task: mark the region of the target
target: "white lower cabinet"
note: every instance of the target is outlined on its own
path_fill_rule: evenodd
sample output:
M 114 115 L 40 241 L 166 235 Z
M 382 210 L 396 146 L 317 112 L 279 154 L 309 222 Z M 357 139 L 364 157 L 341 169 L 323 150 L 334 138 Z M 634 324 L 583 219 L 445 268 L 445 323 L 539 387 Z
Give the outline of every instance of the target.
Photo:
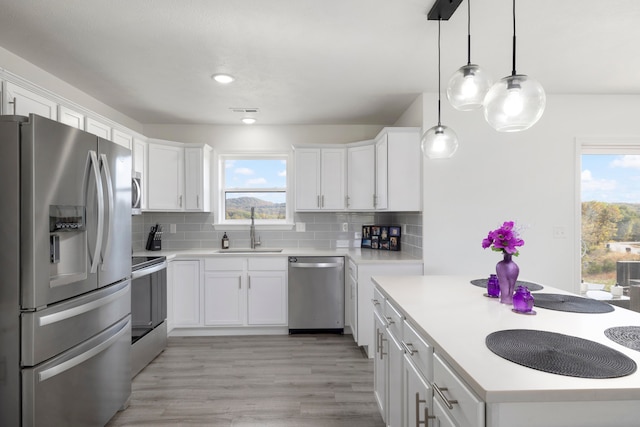
M 345 326 L 349 327 L 355 341 L 357 342 L 358 329 L 357 320 L 358 307 L 357 288 L 357 269 L 356 265 L 352 260 L 348 259 L 347 264 L 347 269 L 345 273 Z
M 420 425 L 433 426 L 430 422 L 434 416 L 433 410 L 432 389 L 428 382 L 414 365 L 408 354 L 405 354 L 402 370 L 403 392 L 404 405 L 403 403 L 405 425 L 408 427 L 419 427 Z
M 371 279 L 374 276 L 392 276 L 423 275 L 423 266 L 422 262 L 414 262 L 393 263 L 379 263 L 375 264 L 365 263 L 357 264 L 356 268 L 357 294 L 357 344 L 367 349 L 368 355 L 372 359 L 374 352 L 373 315 L 371 302 L 374 297 L 374 285 Z
M 168 276 L 170 301 L 168 303 L 168 309 L 172 314 L 172 323 L 174 328 L 199 326 L 201 324 L 200 295 L 201 291 L 200 282 L 200 260 L 174 260 L 169 263 L 169 267 Z
M 373 291 L 373 302 L 371 306 L 375 340 L 374 379 L 374 394 L 386 427 L 437 427 L 485 427 L 485 405 L 444 360 L 440 357 L 426 338 L 411 324 L 402 311 L 376 287 Z
M 247 258 L 243 257 L 221 257 L 205 259 L 204 286 L 204 326 L 287 326 L 287 259 L 283 257 L 274 258 L 266 257 Z

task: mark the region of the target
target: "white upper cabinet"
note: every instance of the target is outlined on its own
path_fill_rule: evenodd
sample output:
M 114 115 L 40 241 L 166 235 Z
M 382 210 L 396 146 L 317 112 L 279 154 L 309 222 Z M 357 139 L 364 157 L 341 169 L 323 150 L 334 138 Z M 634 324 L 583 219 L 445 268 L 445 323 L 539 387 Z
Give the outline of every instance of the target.
M 70 109 L 64 106 L 60 105 L 58 108 L 58 121 L 65 124 L 76 128 L 84 131 L 85 121 L 85 115 Z
M 351 210 L 373 210 L 375 207 L 375 170 L 374 166 L 375 152 L 375 147 L 370 143 L 366 145 L 347 148 L 348 158 L 348 169 L 347 180 L 348 184 L 347 201 L 347 208 Z
M 132 150 L 133 140 L 133 136 L 121 131 L 117 129 L 112 129 L 112 136 L 111 140 L 115 143 Z
M 210 212 L 210 177 L 211 147 L 205 144 L 196 146 L 183 146 L 185 144 L 149 141 L 147 148 L 147 187 L 147 210 L 166 211 L 189 211 Z
M 3 102 L 3 114 L 27 116 L 32 113 L 57 121 L 57 103 L 51 100 L 13 83 L 4 81 Z
M 152 210 L 169 211 L 184 210 L 184 149 L 178 146 L 150 143 L 148 147 L 148 169 L 147 173 L 148 181 L 148 192 L 147 209 Z
M 376 149 L 377 155 L 376 162 L 377 182 L 377 210 L 385 209 L 389 211 L 422 211 L 422 155 L 420 145 L 420 128 L 385 128 L 376 139 Z M 382 177 L 386 172 L 386 188 L 384 188 L 385 181 Z
M 210 185 L 211 167 L 211 147 L 206 145 L 202 147 L 191 147 L 185 148 L 185 209 L 191 211 L 201 211 L 210 212 L 210 197 L 211 189 Z
M 105 139 L 111 140 L 111 127 L 90 117 L 86 117 L 85 126 L 85 130 L 88 132 Z
M 343 210 L 345 206 L 345 148 L 297 148 L 295 152 L 295 159 L 296 210 L 302 211 L 307 210 Z

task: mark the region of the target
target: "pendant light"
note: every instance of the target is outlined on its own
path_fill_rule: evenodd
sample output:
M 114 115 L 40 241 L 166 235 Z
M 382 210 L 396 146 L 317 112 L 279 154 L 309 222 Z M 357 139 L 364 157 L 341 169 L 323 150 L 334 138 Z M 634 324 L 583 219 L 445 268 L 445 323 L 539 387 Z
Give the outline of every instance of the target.
M 517 74 L 516 69 L 516 25 L 515 0 L 513 0 L 513 26 L 512 75 L 503 78 L 492 86 L 484 99 L 484 115 L 487 122 L 495 129 L 502 132 L 512 132 L 526 130 L 536 123 L 542 115 L 546 104 L 546 96 L 543 88 L 537 81 L 525 75 Z
M 425 132 L 422 137 L 421 142 L 421 148 L 425 156 L 430 159 L 449 158 L 453 156 L 458 147 L 458 141 L 457 136 L 453 130 L 441 124 L 441 67 L 440 60 L 441 50 L 440 46 L 441 30 L 441 19 L 438 19 L 438 124 Z
M 467 64 L 459 68 L 450 78 L 447 89 L 447 97 L 452 106 L 458 110 L 463 111 L 467 111 L 481 108 L 483 105 L 484 98 L 491 86 L 491 82 L 487 74 L 477 65 L 471 63 L 471 46 L 470 23 L 471 16 L 470 7 L 470 0 L 467 0 L 468 10 L 468 23 L 467 27 L 468 31 L 467 38 Z

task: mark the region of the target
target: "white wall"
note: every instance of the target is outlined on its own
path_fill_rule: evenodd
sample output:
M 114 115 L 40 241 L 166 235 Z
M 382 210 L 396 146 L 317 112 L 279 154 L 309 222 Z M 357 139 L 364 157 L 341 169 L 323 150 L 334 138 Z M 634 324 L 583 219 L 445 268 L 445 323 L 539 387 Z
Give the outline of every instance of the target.
M 579 290 L 579 267 L 574 255 L 579 239 L 579 220 L 576 216 L 576 204 L 579 199 L 575 155 L 575 138 L 587 136 L 640 136 L 640 96 L 595 96 L 548 95 L 546 111 L 540 121 L 529 130 L 517 133 L 498 133 L 485 122 L 481 111 L 463 113 L 453 110 L 445 99 L 442 103 L 442 123 L 453 128 L 459 136 L 460 147 L 453 158 L 445 160 L 424 160 L 424 254 L 426 274 L 472 274 L 483 278 L 493 271 L 501 255 L 481 248 L 481 242 L 488 232 L 506 220 L 514 220 L 531 226 L 523 234 L 525 244 L 516 260 L 520 268 L 520 277 L 573 291 Z M 424 94 L 424 130 L 437 124 L 437 97 L 433 94 Z M 552 238 L 553 226 L 566 227 L 567 239 Z
M 420 94 L 408 108 L 403 113 L 396 121 L 393 125 L 395 127 L 421 127 L 423 123 L 423 111 L 424 95 Z

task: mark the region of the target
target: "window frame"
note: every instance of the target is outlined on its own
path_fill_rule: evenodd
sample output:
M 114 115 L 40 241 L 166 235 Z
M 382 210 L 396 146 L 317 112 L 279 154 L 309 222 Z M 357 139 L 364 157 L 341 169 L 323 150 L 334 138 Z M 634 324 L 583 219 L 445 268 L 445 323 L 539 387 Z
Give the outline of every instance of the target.
M 216 188 L 216 214 L 217 220 L 213 225 L 215 230 L 244 230 L 249 228 L 251 220 L 245 219 L 226 219 L 225 211 L 226 193 L 230 192 L 265 193 L 282 191 L 281 187 L 271 188 L 227 188 L 225 180 L 225 161 L 230 160 L 286 160 L 286 186 L 284 190 L 286 194 L 285 198 L 286 202 L 285 215 L 285 219 L 281 220 L 273 220 L 257 219 L 254 221 L 257 228 L 265 230 L 291 230 L 294 226 L 293 197 L 292 174 L 292 157 L 291 152 L 261 152 L 251 153 L 231 152 L 216 153 L 216 162 L 218 166 L 218 170 Z

